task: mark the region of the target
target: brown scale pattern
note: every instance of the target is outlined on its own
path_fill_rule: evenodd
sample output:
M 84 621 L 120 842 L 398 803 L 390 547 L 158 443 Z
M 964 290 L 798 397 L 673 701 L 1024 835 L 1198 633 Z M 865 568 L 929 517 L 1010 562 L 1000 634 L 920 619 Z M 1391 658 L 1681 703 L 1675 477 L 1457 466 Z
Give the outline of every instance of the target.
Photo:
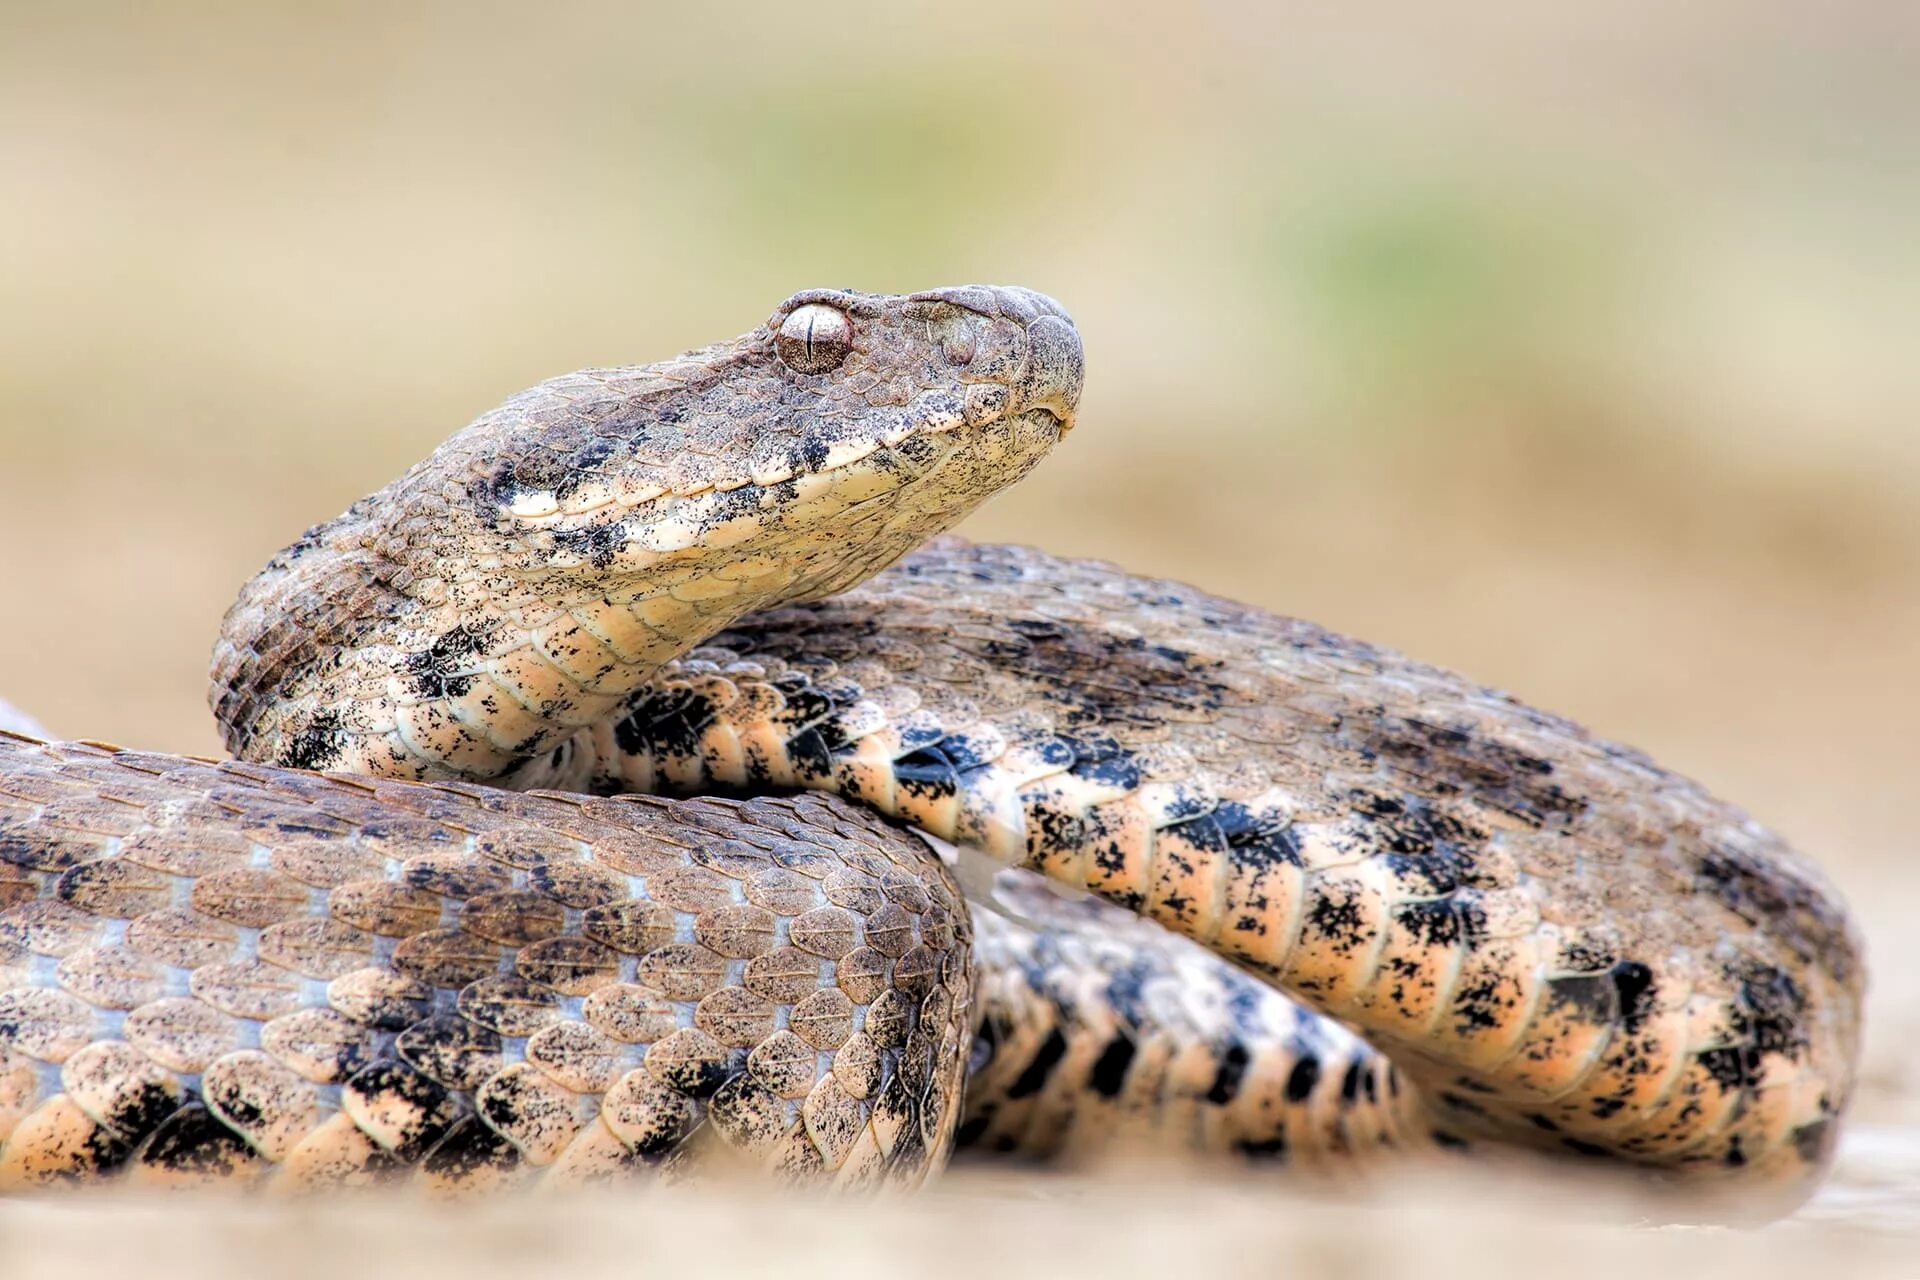
M 579 1178 L 714 1152 L 847 1180 L 922 1175 L 942 1158 L 956 1109 L 971 977 L 962 902 L 921 849 L 820 799 L 663 807 L 487 790 L 830 791 L 998 860 L 1095 892 L 1210 951 L 1028 898 L 1040 932 L 990 922 L 970 1138 L 1036 1152 L 1074 1150 L 1141 1127 L 1193 1148 L 1290 1157 L 1493 1138 L 1804 1192 L 1825 1161 L 1852 1088 L 1862 979 L 1859 942 L 1831 885 L 1773 834 L 1640 755 L 1445 671 L 1184 587 L 1016 549 L 941 542 L 856 585 L 1030 469 L 1073 425 L 1083 374 L 1079 337 L 1057 303 L 1022 289 L 971 286 L 896 297 L 824 290 L 791 297 L 757 330 L 665 363 L 569 374 L 514 397 L 389 486 L 291 544 L 240 594 L 215 653 L 212 705 L 235 755 L 282 766 L 467 783 L 423 788 L 8 741 L 0 775 L 0 1172 L 14 1184 L 118 1170 L 307 1185 L 417 1170 L 437 1185 Z
M 959 1147 L 1046 1160 L 1094 1162 L 1137 1154 L 1232 1155 L 1325 1178 L 1430 1151 L 1437 1145 L 1423 1103 L 1401 1080 L 1391 1061 L 1361 1038 L 1189 942 L 1091 897 L 1064 901 L 1030 872 L 1008 871 L 999 878 L 993 904 L 974 903 L 979 1014 Z
M 1028 550 L 942 539 L 836 599 L 760 613 L 667 668 L 629 718 L 596 734 L 599 785 L 670 791 L 807 787 L 834 791 L 956 842 L 1111 898 L 1358 1029 L 1392 1057 L 1448 1130 L 1808 1189 L 1826 1160 L 1853 1085 L 1862 979 L 1860 944 L 1838 895 L 1815 867 L 1748 816 L 1636 753 L 1444 670 L 1189 588 Z
M 916 1183 L 943 1163 L 958 1104 L 972 1008 L 970 924 L 959 894 L 923 844 L 822 797 L 674 804 L 380 782 L 0 737 L 0 1190 L 123 1174 L 138 1182 L 235 1181 L 286 1190 L 414 1177 L 435 1190 L 598 1182 L 640 1170 L 744 1166 L 834 1184 Z

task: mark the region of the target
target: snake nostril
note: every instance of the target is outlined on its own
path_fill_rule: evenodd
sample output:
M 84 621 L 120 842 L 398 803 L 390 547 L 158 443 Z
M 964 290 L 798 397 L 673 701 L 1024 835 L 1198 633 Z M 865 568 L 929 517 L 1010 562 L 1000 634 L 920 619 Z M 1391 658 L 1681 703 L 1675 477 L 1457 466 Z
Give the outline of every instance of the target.
M 1084 355 L 1078 335 L 1070 321 L 1058 316 L 1044 315 L 1028 324 L 1029 358 L 1027 371 L 1020 388 L 1022 401 L 1026 406 L 1050 409 L 1065 424 L 1070 424 L 1079 398 L 1084 377 Z

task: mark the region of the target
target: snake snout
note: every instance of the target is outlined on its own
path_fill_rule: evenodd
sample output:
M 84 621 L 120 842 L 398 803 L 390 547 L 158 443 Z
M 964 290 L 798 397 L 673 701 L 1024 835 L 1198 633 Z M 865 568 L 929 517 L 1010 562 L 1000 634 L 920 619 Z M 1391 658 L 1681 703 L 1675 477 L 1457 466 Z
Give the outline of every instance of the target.
M 1084 357 L 1077 330 L 1068 311 L 1050 296 L 1019 286 L 968 285 L 934 289 L 911 295 L 910 302 L 941 302 L 996 321 L 1011 321 L 1024 327 L 1027 349 L 1024 369 L 1010 387 L 1016 398 L 1015 411 L 1043 409 L 1059 420 L 1062 435 L 1071 427 L 1084 376 Z
M 1062 433 L 1071 428 L 1084 377 L 1084 358 L 1080 340 L 1071 320 L 1062 315 L 1044 315 L 1028 324 L 1029 360 L 1018 390 L 1022 402 L 1028 409 L 1039 408 L 1049 411 L 1060 421 Z

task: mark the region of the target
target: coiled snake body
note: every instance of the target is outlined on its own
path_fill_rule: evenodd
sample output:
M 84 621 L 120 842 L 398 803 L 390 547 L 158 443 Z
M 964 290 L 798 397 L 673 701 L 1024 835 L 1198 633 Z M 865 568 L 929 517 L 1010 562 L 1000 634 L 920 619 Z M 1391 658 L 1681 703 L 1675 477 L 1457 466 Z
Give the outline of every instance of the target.
M 568 375 L 510 399 L 393 484 L 287 548 L 239 597 L 215 653 L 212 701 L 237 762 L 216 764 L 0 734 L 0 1184 L 17 1187 L 110 1173 L 330 1186 L 411 1172 L 436 1185 L 579 1181 L 729 1160 L 847 1183 L 921 1180 L 959 1143 L 1045 1155 L 1132 1137 L 1308 1164 L 1388 1150 L 1511 1143 L 1684 1172 L 1796 1197 L 1820 1171 L 1851 1088 L 1863 972 L 1845 907 L 1818 871 L 1745 815 L 1639 755 L 1443 670 L 1182 586 L 1017 548 L 928 539 L 1035 464 L 1072 424 L 1082 379 L 1078 335 L 1056 303 L 1023 290 L 970 287 L 901 297 L 804 292 L 746 336 L 657 365 Z M 1033 872 L 1145 917 L 1048 892 Z M 962 849 L 952 871 L 907 824 Z

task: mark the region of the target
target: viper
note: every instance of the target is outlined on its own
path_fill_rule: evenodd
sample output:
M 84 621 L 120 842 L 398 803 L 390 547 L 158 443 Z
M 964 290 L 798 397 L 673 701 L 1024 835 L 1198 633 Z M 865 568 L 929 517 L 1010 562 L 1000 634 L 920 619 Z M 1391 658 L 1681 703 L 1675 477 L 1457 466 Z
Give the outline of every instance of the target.
M 808 290 L 746 335 L 655 364 L 569 373 L 508 399 L 392 483 L 291 543 L 238 596 L 213 654 L 211 704 L 233 759 L 219 763 L 0 733 L 0 1185 L 190 1179 L 303 1189 L 403 1178 L 456 1190 L 746 1166 L 839 1185 L 923 1181 L 958 1147 L 1049 1157 L 1151 1143 L 1209 1156 L 1310 1167 L 1523 1148 L 1788 1205 L 1814 1185 L 1853 1089 L 1863 975 L 1860 942 L 1841 898 L 1816 867 L 1749 816 L 1640 754 L 1460 676 L 1302 622 L 1108 566 L 939 535 L 1034 466 L 1074 427 L 1084 375 L 1079 333 L 1058 303 L 1022 288 L 969 286 L 899 296 Z

